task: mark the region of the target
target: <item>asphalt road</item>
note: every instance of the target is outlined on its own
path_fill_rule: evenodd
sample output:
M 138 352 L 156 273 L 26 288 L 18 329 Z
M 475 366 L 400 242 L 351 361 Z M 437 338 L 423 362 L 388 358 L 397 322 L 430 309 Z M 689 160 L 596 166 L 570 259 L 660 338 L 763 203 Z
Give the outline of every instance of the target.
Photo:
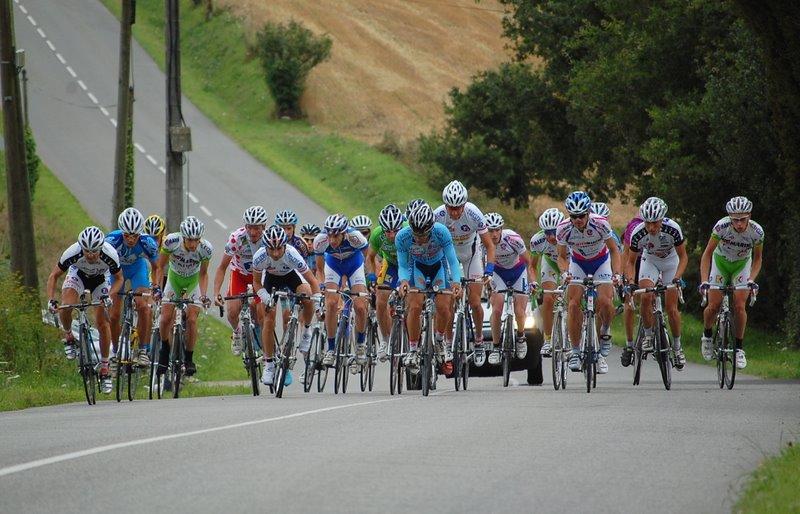
M 0 510 L 8 512 L 136 512 L 174 510 L 178 512 L 269 511 L 616 512 L 729 512 L 746 477 L 764 455 L 774 453 L 783 441 L 796 435 L 800 416 L 798 383 L 765 381 L 741 375 L 733 391 L 717 389 L 714 368 L 690 364 L 674 381 L 673 391 L 664 390 L 654 363 L 645 366 L 643 384 L 634 389 L 616 353 L 610 359 L 611 369 L 590 395 L 580 387 L 578 374 L 573 374 L 567 391 L 554 391 L 551 386 L 502 388 L 500 378 L 472 379 L 468 392 L 455 392 L 446 380 L 430 398 L 410 391 L 400 397 L 388 395 L 386 368 L 382 366 L 373 393 L 305 394 L 293 384 L 283 398 L 242 396 L 150 401 L 67 405 L 0 414 Z M 514 382 L 524 382 L 523 371 L 513 374 Z
M 104 224 L 110 222 L 113 179 L 117 86 L 119 37 L 119 23 L 97 0 L 14 0 L 17 47 L 25 49 L 29 82 L 30 120 L 36 136 L 41 157 L 95 219 Z M 229 232 L 241 225 L 241 213 L 252 204 L 263 204 L 271 215 L 283 208 L 293 208 L 304 222 L 323 222 L 325 211 L 256 160 L 216 128 L 189 100 L 183 97 L 183 115 L 192 132 L 193 144 L 184 173 L 188 175 L 187 213 L 200 217 L 206 223 L 206 236 L 215 247 L 218 257 Z M 136 205 L 145 214 L 165 211 L 165 176 L 162 170 L 165 162 L 165 77 L 145 51 L 133 42 L 133 65 L 136 96 L 134 119 L 134 140 L 136 144 Z

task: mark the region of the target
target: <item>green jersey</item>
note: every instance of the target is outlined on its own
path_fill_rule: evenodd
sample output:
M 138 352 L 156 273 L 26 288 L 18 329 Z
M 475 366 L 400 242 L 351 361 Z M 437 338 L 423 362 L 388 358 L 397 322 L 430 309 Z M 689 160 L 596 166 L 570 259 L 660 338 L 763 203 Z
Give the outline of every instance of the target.
M 397 253 L 395 243 L 389 240 L 387 236 L 385 235 L 382 227 L 378 226 L 372 233 L 369 242 L 370 246 L 383 260 L 388 262 L 393 265 L 397 265 Z M 409 225 L 405 221 L 403 224 L 403 228 Z

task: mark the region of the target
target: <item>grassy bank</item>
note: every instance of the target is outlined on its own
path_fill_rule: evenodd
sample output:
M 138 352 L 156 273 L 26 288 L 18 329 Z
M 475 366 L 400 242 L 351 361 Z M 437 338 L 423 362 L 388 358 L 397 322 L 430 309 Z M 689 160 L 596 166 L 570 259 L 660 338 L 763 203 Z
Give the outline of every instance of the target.
M 800 477 L 798 473 L 800 466 L 800 446 L 790 444 L 779 455 L 766 459 L 752 475 L 735 508 L 735 512 L 742 513 L 764 514 L 795 513 L 800 512 Z
M 181 2 L 182 87 L 184 93 L 219 127 L 250 153 L 329 211 L 340 211 L 350 215 L 365 213 L 373 215 L 389 202 L 403 202 L 416 196 L 435 200 L 440 196 L 427 185 L 424 179 L 391 157 L 365 144 L 321 131 L 304 121 L 276 120 L 273 115 L 274 104 L 268 93 L 258 59 L 248 54 L 243 31 L 239 22 L 228 12 L 217 13 L 210 21 L 205 21 L 203 8 L 192 8 L 189 0 Z M 160 66 L 164 69 L 164 9 L 161 0 L 138 0 L 134 36 Z M 113 0 L 101 0 L 111 12 L 119 17 L 121 5 Z

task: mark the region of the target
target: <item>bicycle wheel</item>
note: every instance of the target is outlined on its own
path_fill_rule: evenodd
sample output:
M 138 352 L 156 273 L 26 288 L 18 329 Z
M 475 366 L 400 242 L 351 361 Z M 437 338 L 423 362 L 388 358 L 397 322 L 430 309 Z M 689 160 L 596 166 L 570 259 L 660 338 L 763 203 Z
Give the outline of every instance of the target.
M 284 355 L 279 357 L 276 363 L 276 368 L 273 382 L 275 389 L 274 393 L 276 398 L 282 398 L 282 395 L 285 385 L 286 374 L 289 366 L 288 358 Z
M 317 375 L 317 392 L 323 392 L 327 381 L 329 368 L 322 363 L 324 356 L 323 348 L 327 349 L 327 336 L 326 331 L 322 330 L 317 333 L 319 334 L 318 341 L 318 358 L 316 365 L 318 370 Z
M 350 365 L 354 360 L 354 343 L 352 335 L 346 337 L 345 350 L 345 354 L 343 362 L 343 368 L 341 390 L 342 394 L 345 394 L 347 390 L 347 385 L 349 380 L 350 370 Z
M 671 389 L 671 364 L 669 351 L 670 349 L 670 342 L 665 330 L 663 318 L 660 314 L 656 313 L 655 320 L 655 351 L 657 360 L 664 385 L 666 390 Z
M 251 389 L 253 396 L 260 396 L 260 380 L 258 364 L 254 343 L 254 339 L 252 331 L 252 327 L 243 328 L 244 336 L 245 356 L 247 371 L 250 378 L 251 385 Z
M 117 367 L 117 371 L 115 379 L 115 397 L 117 402 L 121 402 L 124 395 L 124 387 L 127 380 L 127 364 L 130 359 L 130 351 L 128 350 L 130 342 L 130 327 L 124 322 L 117 349 L 116 355 Z
M 172 340 L 172 349 L 171 370 L 170 368 L 173 397 L 175 399 L 179 398 L 181 383 L 183 372 L 183 331 L 181 326 L 179 325 L 174 332 Z
M 430 386 L 431 362 L 430 353 L 428 348 L 427 340 L 423 346 L 421 354 L 421 368 L 420 373 L 421 387 L 423 396 L 429 396 Z
M 514 350 L 513 317 L 509 315 L 504 324 L 502 333 L 501 350 L 503 387 L 508 387 L 510 379 L 511 358 Z
M 389 358 L 390 372 L 389 377 L 390 395 L 401 394 L 402 390 L 402 371 L 401 367 L 402 357 L 402 341 L 403 321 L 400 319 L 395 319 L 390 333 L 389 354 Z
M 725 338 L 724 338 L 726 361 L 727 366 L 723 367 L 724 372 L 725 384 L 730 391 L 733 388 L 736 375 L 736 358 L 735 341 L 732 332 L 732 323 L 730 317 L 727 317 L 725 325 Z
M 456 317 L 454 333 L 453 334 L 453 346 L 452 350 L 453 360 L 453 373 L 452 377 L 454 381 L 454 386 L 456 391 L 461 390 L 461 382 L 463 351 L 461 340 L 463 332 L 463 320 L 462 315 L 460 312 Z
M 318 341 L 319 343 L 319 329 L 315 328 L 312 334 L 309 350 L 304 359 L 304 375 L 303 388 L 306 393 L 310 392 L 313 384 L 314 376 L 316 372 L 316 365 L 319 354 Z
M 463 352 L 461 362 L 462 370 L 461 374 L 462 384 L 462 390 L 466 391 L 468 389 L 469 373 L 470 372 L 469 357 L 472 351 L 472 342 L 468 338 L 468 330 L 465 329 L 462 334 L 461 344 L 463 349 Z
M 584 322 L 584 337 L 583 364 L 587 393 L 591 392 L 594 375 L 594 370 L 595 360 L 593 335 L 594 317 L 590 315 L 586 315 Z
M 148 399 L 152 400 L 154 396 L 154 390 L 156 390 L 156 397 L 161 398 L 157 391 L 158 387 L 157 371 L 158 367 L 158 358 L 160 351 L 161 339 L 158 327 L 154 327 L 151 338 L 149 355 L 151 364 L 150 365 Z
M 86 328 L 82 327 L 80 334 L 80 371 L 82 378 L 86 398 L 89 405 L 94 405 L 96 402 L 96 393 L 98 386 L 96 372 L 94 366 L 91 361 L 89 350 L 89 346 L 90 342 Z
M 368 392 L 373 390 L 377 356 L 376 351 L 377 346 L 378 330 L 377 323 L 373 323 L 372 328 L 372 336 L 368 338 L 368 345 L 367 350 L 368 360 L 367 364 L 368 372 Z
M 643 328 L 640 322 L 633 349 L 633 385 L 636 386 L 640 384 L 641 372 L 643 356 L 641 348 L 643 333 Z
M 561 322 L 562 322 L 560 314 L 557 314 L 554 320 L 551 339 L 551 365 L 554 390 L 558 390 L 561 388 L 562 380 L 561 381 L 563 363 L 562 359 L 563 343 L 561 336 Z

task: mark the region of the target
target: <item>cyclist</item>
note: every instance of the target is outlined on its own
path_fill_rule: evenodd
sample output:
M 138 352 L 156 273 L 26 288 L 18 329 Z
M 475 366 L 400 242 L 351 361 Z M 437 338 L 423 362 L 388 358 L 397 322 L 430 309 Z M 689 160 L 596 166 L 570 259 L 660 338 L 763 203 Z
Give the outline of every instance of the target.
M 621 363 L 625 368 L 631 364 L 633 356 L 633 347 L 635 312 L 633 302 L 624 301 L 623 304 L 623 318 L 626 336 L 626 344 L 621 353 Z M 623 234 L 623 249 L 622 258 L 623 266 L 626 266 L 630 256 L 630 250 L 631 236 L 633 231 L 638 225 L 644 221 L 639 215 L 638 210 L 636 216 L 630 220 Z M 641 253 L 637 256 L 633 274 L 624 276 L 624 281 L 630 289 L 634 289 L 638 288 L 638 278 L 641 261 Z M 632 300 L 639 302 L 638 298 Z
M 233 330 L 231 341 L 231 350 L 234 355 L 240 355 L 243 349 L 243 341 L 239 321 L 239 317 L 243 303 L 240 299 L 224 301 L 220 293 L 227 270 L 231 269 L 231 276 L 227 296 L 239 295 L 246 292 L 248 284 L 252 283 L 252 266 L 253 256 L 263 245 L 262 237 L 268 220 L 268 213 L 260 204 L 250 207 L 244 211 L 242 218 L 244 225 L 231 233 L 224 248 L 224 254 L 216 271 L 213 286 L 213 294 L 216 305 L 222 307 L 227 303 L 227 319 Z M 256 321 L 260 323 L 259 313 L 256 309 Z M 260 302 L 256 297 L 255 302 Z
M 675 283 L 682 287 L 682 276 L 688 262 L 685 241 L 681 228 L 674 220 L 665 217 L 668 205 L 660 198 L 650 197 L 640 206 L 640 216 L 644 221 L 637 226 L 631 234 L 628 260 L 626 264 L 626 276 L 632 277 L 640 254 L 641 260 L 638 276 L 638 287 L 643 288 L 653 287 L 660 277 L 663 284 Z M 681 319 L 678 307 L 678 292 L 675 288 L 665 291 L 665 305 L 673 338 L 677 369 L 682 372 L 686 361 L 681 345 Z M 644 330 L 642 345 L 642 351 L 652 351 L 654 338 L 653 293 L 643 294 L 641 301 L 641 314 Z
M 320 233 L 320 229 L 316 224 L 308 223 L 300 227 L 300 234 L 308 249 L 309 249 L 309 253 L 306 258 L 306 262 L 309 268 L 316 274 L 316 257 L 313 252 L 313 244 L 314 238 Z
M 162 295 L 168 299 L 185 297 L 193 299 L 199 299 L 206 308 L 211 305 L 211 301 L 206 294 L 208 282 L 208 267 L 213 251 L 212 245 L 202 237 L 204 230 L 204 224 L 194 216 L 189 216 L 180 223 L 180 231 L 167 235 L 162 246 L 156 274 L 158 284 L 167 273 L 167 283 Z M 188 377 L 196 373 L 196 366 L 193 360 L 193 353 L 197 338 L 197 319 L 200 309 L 199 305 L 188 305 L 186 315 L 185 372 Z M 167 303 L 162 306 L 160 328 L 162 343 L 160 351 L 158 373 L 163 374 L 169 363 L 171 331 L 174 317 L 175 305 Z
M 501 342 L 501 318 L 504 305 L 504 295 L 496 292 L 510 287 L 515 291 L 514 302 L 514 312 L 517 323 L 515 341 L 516 356 L 521 360 L 527 355 L 527 343 L 524 332 L 529 285 L 533 281 L 530 276 L 529 267 L 530 260 L 522 236 L 510 229 L 504 229 L 504 218 L 498 213 L 486 213 L 486 222 L 489 234 L 495 246 L 495 265 L 492 277 L 492 286 L 493 292 L 490 299 L 492 307 L 491 321 L 492 339 L 494 348 L 488 357 L 489 364 L 495 365 L 500 363 L 501 357 L 499 349 Z
M 531 256 L 529 262 L 529 274 L 532 286 L 538 286 L 533 278 L 536 274 L 537 267 L 541 256 L 541 263 L 539 271 L 539 280 L 543 289 L 554 290 L 560 281 L 560 277 L 558 265 L 558 253 L 556 241 L 556 229 L 558 225 L 564 218 L 563 212 L 556 208 L 549 208 L 540 215 L 538 222 L 541 230 L 532 236 L 530 243 Z M 544 339 L 540 354 L 549 358 L 552 350 L 551 341 L 553 326 L 553 313 L 555 298 L 549 294 L 543 296 L 540 312 L 542 316 L 544 328 Z
M 359 231 L 364 236 L 367 241 L 369 241 L 372 233 L 372 221 L 367 215 L 357 215 L 350 220 L 350 226 Z M 375 281 L 368 278 L 367 283 L 369 285 L 374 285 Z M 366 258 L 369 246 L 363 250 L 364 257 Z
M 144 233 L 154 238 L 157 244 L 157 247 L 160 251 L 165 233 L 166 228 L 166 224 L 162 217 L 157 214 L 152 214 L 145 219 L 144 229 Z M 155 266 L 151 266 L 149 274 L 151 284 L 155 284 Z M 163 291 L 164 283 L 163 283 L 159 285 Z
M 285 229 L 273 224 L 263 234 L 264 246 L 257 251 L 252 261 L 253 285 L 261 302 L 259 309 L 263 311 L 263 318 L 261 340 L 267 363 L 261 381 L 266 385 L 272 385 L 274 380 L 275 366 L 274 358 L 275 346 L 274 336 L 276 308 L 265 309 L 263 304 L 267 303 L 270 292 L 285 289 L 301 294 L 319 294 L 318 282 L 306 264 L 305 259 L 293 245 L 289 244 Z M 311 340 L 311 323 L 314 310 L 311 299 L 304 299 L 302 303 L 301 321 L 304 327 L 298 349 L 304 354 L 308 352 Z
M 621 266 L 619 250 L 611 235 L 611 228 L 606 219 L 590 212 L 591 200 L 584 191 L 573 191 L 565 201 L 565 207 L 570 216 L 558 225 L 556 235 L 558 247 L 558 266 L 566 283 L 573 279 L 582 279 L 591 274 L 596 282 L 606 282 L 621 283 Z M 599 334 L 600 350 L 597 366 L 597 372 L 603 374 L 608 372 L 608 365 L 605 358 L 611 350 L 611 337 L 610 328 L 614 315 L 612 283 L 603 283 L 597 286 L 596 312 L 601 325 Z M 572 344 L 572 353 L 568 364 L 572 371 L 580 371 L 581 348 L 581 327 L 584 319 L 581 305 L 583 285 L 570 285 L 568 292 L 569 301 L 568 316 L 569 337 Z
M 407 226 L 403 213 L 395 204 L 389 204 L 382 209 L 379 215 L 379 225 L 371 235 L 366 256 L 366 266 L 368 282 L 395 289 L 398 281 L 397 253 L 395 245 L 396 236 L 400 229 Z M 376 308 L 381 337 L 378 352 L 379 359 L 383 362 L 387 359 L 387 344 L 389 339 L 391 326 L 391 316 L 388 304 L 389 292 L 384 288 L 378 288 L 376 292 Z M 378 256 L 382 262 L 378 262 Z
M 287 242 L 295 248 L 305 260 L 309 255 L 310 251 L 304 240 L 296 234 L 295 229 L 298 222 L 298 217 L 294 211 L 286 209 L 276 213 L 274 223 L 284 229 L 287 237 Z M 283 323 L 283 329 L 285 330 L 290 316 L 289 307 L 289 303 L 287 299 L 281 297 L 281 304 L 283 308 L 283 313 L 282 317 Z
M 332 366 L 335 360 L 335 341 L 337 317 L 334 313 L 338 312 L 340 295 L 332 291 L 338 290 L 345 276 L 352 292 L 357 293 L 367 292 L 366 284 L 363 249 L 368 245 L 366 238 L 357 230 L 348 226 L 348 220 L 344 215 L 336 213 L 327 217 L 322 232 L 316 236 L 313 247 L 317 262 L 317 274 L 321 282 L 325 284 L 326 329 L 328 334 L 327 351 L 323 359 L 323 365 Z M 363 365 L 366 361 L 365 329 L 366 325 L 367 309 L 365 298 L 358 297 L 353 300 L 356 322 L 356 364 Z
M 443 198 L 444 204 L 435 210 L 435 219 L 446 226 L 451 234 L 456 253 L 463 270 L 463 275 L 470 279 L 484 278 L 486 283 L 493 274 L 495 257 L 495 248 L 486 228 L 485 217 L 478 207 L 468 201 L 468 191 L 460 181 L 453 181 L 443 189 Z M 482 327 L 483 313 L 481 302 L 482 283 L 470 283 L 467 289 L 469 302 L 472 312 L 475 327 Z M 482 330 L 476 330 L 475 339 L 475 366 L 482 366 L 486 358 L 483 346 L 483 337 Z M 483 248 L 487 254 L 483 256 Z M 485 256 L 485 268 L 483 261 Z
M 47 290 L 50 311 L 55 313 L 59 304 L 55 299 L 55 290 L 58 278 L 63 274 L 68 273 L 62 284 L 62 302 L 66 304 L 75 304 L 80 302 L 80 295 L 86 290 L 90 291 L 93 302 L 102 302 L 106 308 L 99 308 L 95 310 L 96 327 L 99 333 L 101 358 L 99 374 L 102 393 L 109 394 L 113 388 L 109 368 L 109 353 L 111 338 L 111 331 L 107 311 L 112 305 L 109 295 L 117 295 L 123 285 L 122 274 L 117 253 L 112 246 L 105 241 L 104 235 L 99 228 L 91 226 L 84 229 L 78 236 L 78 241 L 66 249 L 48 277 Z M 72 330 L 72 309 L 62 309 L 59 314 L 61 325 L 64 331 L 64 350 L 68 360 L 76 359 L 77 354 L 76 343 Z M 113 285 L 109 285 L 109 275 L 115 278 Z
M 756 281 L 762 265 L 763 244 L 765 235 L 762 227 L 751 219 L 753 203 L 744 196 L 738 196 L 729 200 L 726 205 L 727 216 L 719 220 L 715 225 L 701 260 L 701 290 L 708 293 L 708 304 L 704 311 L 704 331 L 701 341 L 701 350 L 704 358 L 708 360 L 713 359 L 712 328 L 722 302 L 722 292 L 717 290 L 709 290 L 709 286 L 748 286 L 749 290 L 736 290 L 733 295 L 735 324 L 736 356 L 736 366 L 740 369 L 746 368 L 746 359 L 743 347 L 743 341 L 747 318 L 745 306 L 750 292 L 757 293 L 758 287 Z
M 408 226 L 400 230 L 395 239 L 398 265 L 398 291 L 400 295 L 405 296 L 410 286 L 420 289 L 428 287 L 446 289 L 451 286 L 454 296 L 460 295 L 461 270 L 450 233 L 444 225 L 435 221 L 434 214 L 429 205 L 423 202 L 416 207 L 409 215 Z M 420 320 L 423 302 L 423 294 L 409 294 L 406 320 L 410 351 L 404 358 L 404 364 L 414 373 L 419 372 L 419 359 L 417 351 L 421 331 Z M 435 298 L 436 311 L 435 318 L 435 341 L 436 351 L 441 357 L 445 356 L 444 333 L 450 324 L 452 301 L 441 294 Z M 451 371 L 452 363 L 448 362 Z
M 148 266 L 154 267 L 157 262 L 159 249 L 156 240 L 143 232 L 145 219 L 137 209 L 131 207 L 124 210 L 118 217 L 118 230 L 113 231 L 106 236 L 106 241 L 116 250 L 121 266 L 123 284 L 119 291 L 125 291 L 124 282 L 129 280 L 131 289 L 137 293 L 146 293 L 150 291 L 150 280 Z M 148 297 L 134 297 L 135 307 L 138 316 L 136 329 L 139 336 L 139 350 L 137 358 L 138 366 L 150 367 L 148 336 L 150 332 L 152 320 Z M 124 300 L 120 295 L 113 295 L 110 315 L 112 344 L 116 347 L 122 328 L 120 322 Z M 112 277 L 112 286 L 116 280 Z
M 609 219 L 611 214 L 610 209 L 607 203 L 601 202 L 593 202 L 590 208 L 591 212 L 601 217 L 606 219 L 610 223 Z M 617 245 L 621 253 L 623 250 L 623 246 L 621 241 L 619 237 L 616 232 L 612 229 L 611 234 Z

